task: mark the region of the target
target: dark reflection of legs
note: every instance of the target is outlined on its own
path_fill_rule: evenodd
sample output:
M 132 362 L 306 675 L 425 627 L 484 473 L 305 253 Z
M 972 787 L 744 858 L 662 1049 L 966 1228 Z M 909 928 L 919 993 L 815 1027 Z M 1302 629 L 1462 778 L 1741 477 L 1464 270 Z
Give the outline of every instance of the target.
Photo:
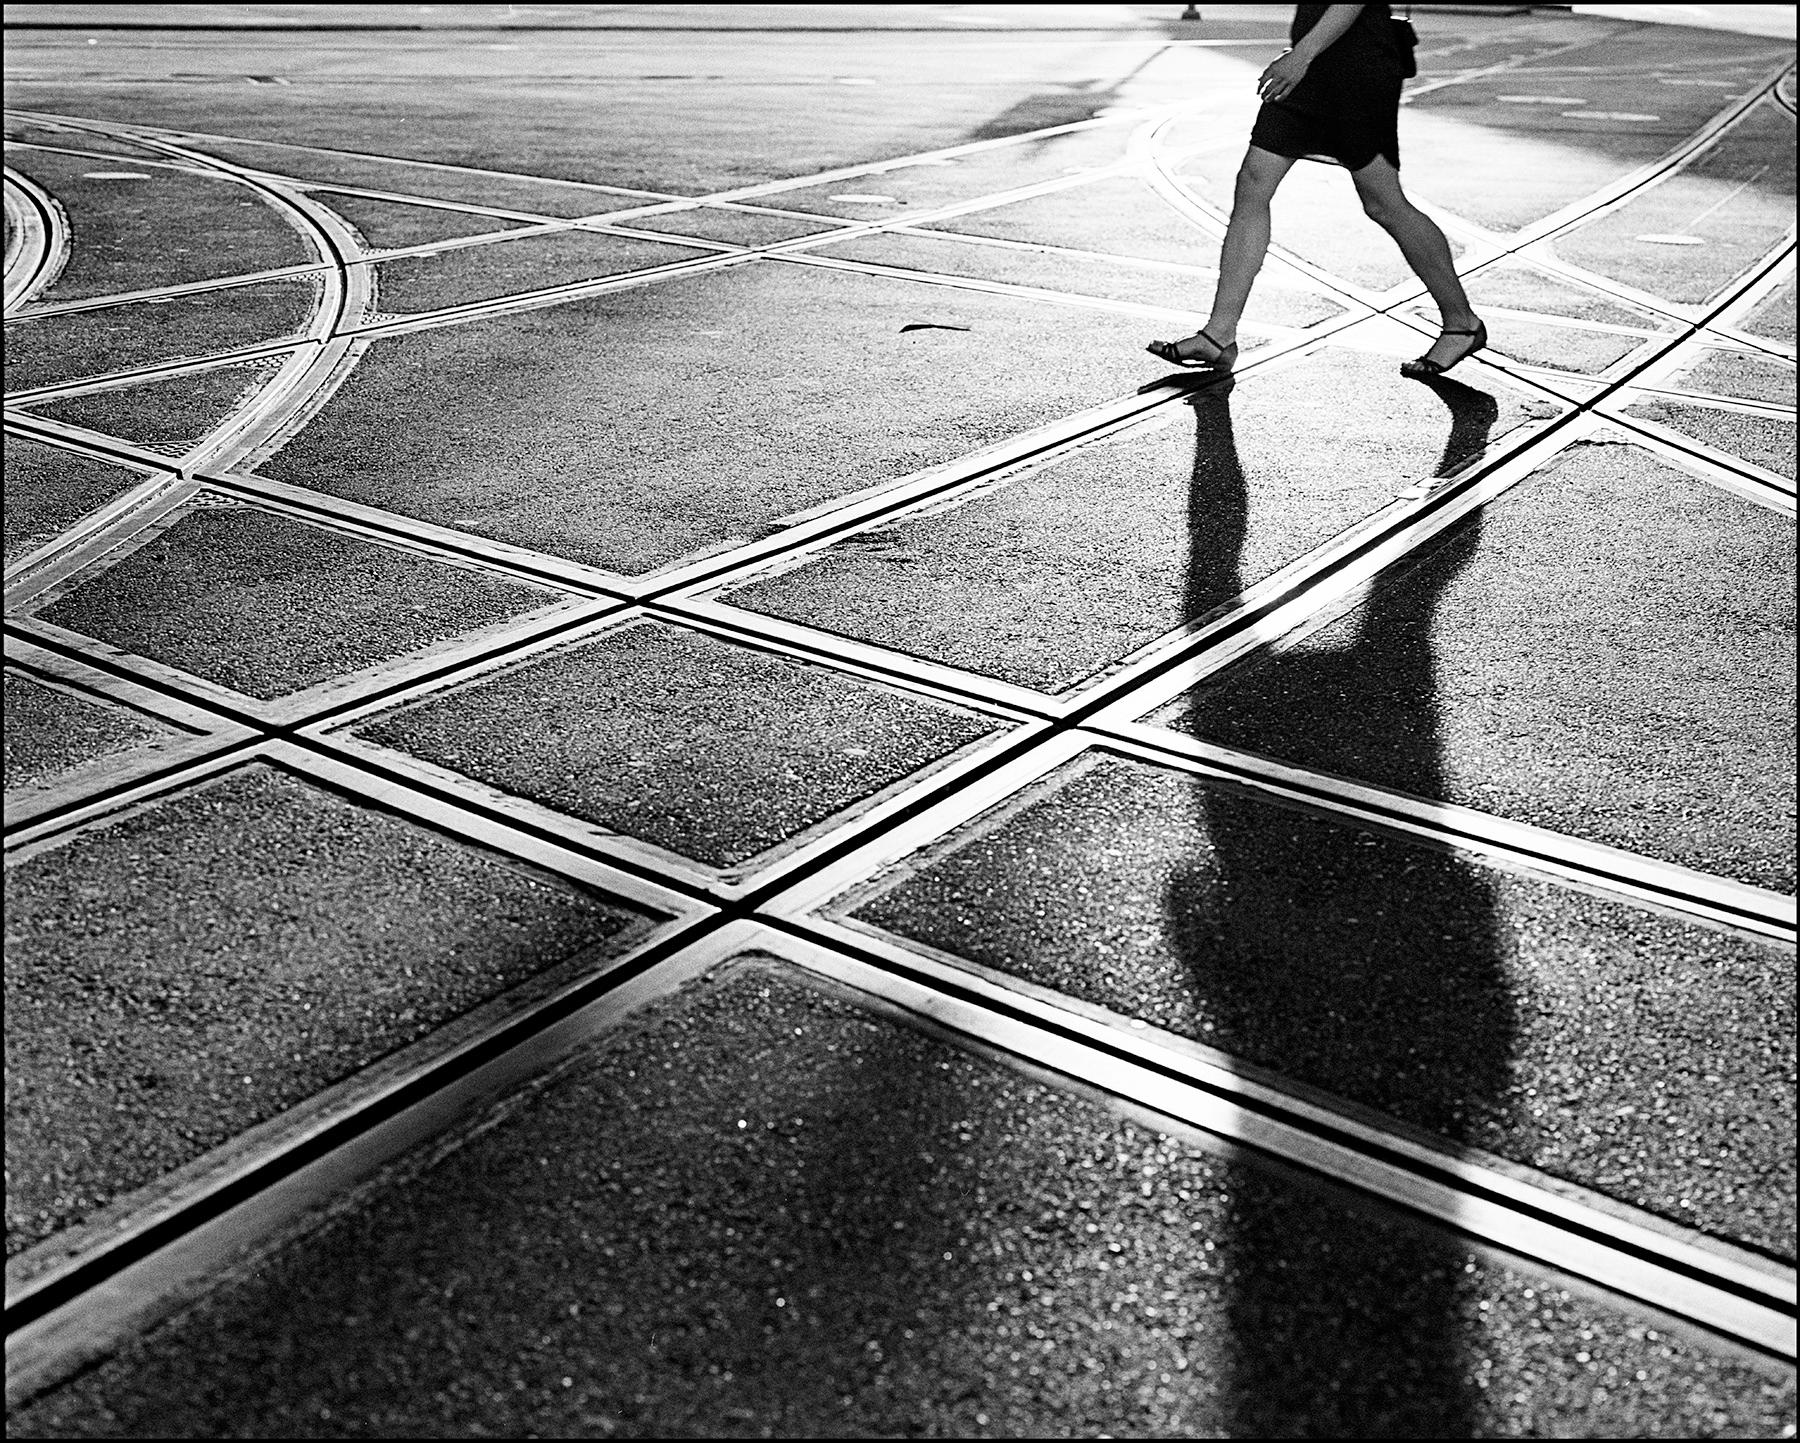
M 1256 1063 L 1458 1139 L 1472 1113 L 1492 1105 L 1507 1085 L 1512 1029 L 1487 882 L 1465 862 L 1210 786 L 1200 796 L 1205 835 L 1196 862 L 1170 885 L 1171 928 L 1215 1031 L 1206 1040 Z M 1467 1435 L 1477 1421 L 1454 1321 L 1457 1279 L 1443 1264 L 1425 1265 L 1400 1235 L 1320 1191 L 1248 1188 L 1234 1199 L 1232 1235 L 1220 1242 L 1233 1291 L 1228 1408 L 1232 1435 Z M 1196 694 L 1189 722 L 1208 740 L 1331 768 L 1335 738 L 1381 748 L 1386 781 L 1426 795 L 1438 794 L 1442 778 L 1429 629 L 1436 598 L 1474 551 L 1480 528 L 1465 522 L 1415 565 L 1376 582 L 1350 644 L 1327 650 L 1316 643 L 1231 671 Z M 1189 615 L 1205 614 L 1242 588 L 1239 557 L 1247 520 L 1245 483 L 1232 440 L 1227 394 L 1197 396 Z M 1480 451 L 1497 410 L 1489 396 L 1453 382 L 1435 383 L 1453 418 L 1440 474 Z

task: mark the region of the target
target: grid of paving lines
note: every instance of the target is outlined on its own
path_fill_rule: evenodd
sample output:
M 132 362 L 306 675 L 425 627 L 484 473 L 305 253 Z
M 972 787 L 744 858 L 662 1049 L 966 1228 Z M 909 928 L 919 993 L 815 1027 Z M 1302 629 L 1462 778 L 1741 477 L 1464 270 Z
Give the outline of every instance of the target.
M 242 816 L 267 867 L 296 866 L 276 814 L 317 815 L 349 859 L 385 851 L 395 898 L 436 877 L 512 889 L 508 926 L 554 939 L 555 965 L 535 977 L 512 963 L 445 995 L 400 1000 L 338 1038 L 339 1067 L 167 1125 L 185 1139 L 42 1203 L 43 1232 L 9 1269 L 9 1311 L 43 1335 L 35 1387 L 72 1364 L 54 1329 L 137 1267 L 206 1269 L 200 1237 L 238 1196 L 304 1194 L 309 1157 L 370 1149 L 363 1171 L 427 1134 L 395 1123 L 462 1089 L 516 1087 L 556 1029 L 624 1012 L 737 955 L 769 953 L 987 1050 L 1369 1190 L 1473 1235 L 1791 1361 L 1792 1240 L 1721 1193 L 1700 1215 L 1674 1209 L 1681 1178 L 1608 1180 L 1606 1151 L 1568 1151 L 1454 1114 L 1410 1113 L 1378 1076 L 1332 1082 L 1337 1053 L 1290 1064 L 1244 1020 L 1144 1008 L 983 934 L 969 898 L 1012 907 L 989 864 L 1048 814 L 1097 846 L 1129 846 L 1130 787 L 1227 812 L 1316 861 L 1373 846 L 1400 872 L 1445 873 L 1526 928 L 1576 897 L 1595 936 L 1649 928 L 1676 951 L 1712 948 L 1752 993 L 1794 938 L 1793 902 L 1761 862 L 1704 867 L 1372 775 L 1251 750 L 1174 722 L 1171 709 L 1350 624 L 1396 581 L 1424 574 L 1597 444 L 1625 445 L 1672 492 L 1695 488 L 1748 537 L 1793 518 L 1793 476 L 1733 422 L 1792 425 L 1793 344 L 1763 332 L 1771 299 L 1792 295 L 1792 230 L 1694 295 L 1657 296 L 1570 262 L 1554 245 L 1625 214 L 1791 111 L 1773 75 L 1661 160 L 1516 233 L 1450 222 L 1473 293 L 1496 298 L 1496 348 L 1440 393 L 1451 440 L 1385 458 L 1389 486 L 1320 505 L 1310 523 L 1224 536 L 1213 581 L 1153 559 L 1187 522 L 1183 492 L 1147 503 L 1129 587 L 1103 596 L 1110 575 L 1012 598 L 978 563 L 1040 484 L 1086 486 L 1104 516 L 1109 458 L 1180 459 L 1177 418 L 1196 416 L 1195 485 L 1243 463 L 1206 439 L 1298 378 L 1353 388 L 1383 353 L 1434 333 L 1414 282 L 1373 289 L 1277 245 L 1271 279 L 1310 304 L 1263 318 L 1232 389 L 1166 380 L 860 478 L 834 476 L 755 534 L 729 531 L 642 566 L 323 489 L 282 465 L 387 345 L 439 330 L 785 267 L 827 286 L 847 276 L 971 306 L 1028 301 L 1139 328 L 1200 318 L 1072 279 L 1071 260 L 1166 277 L 1175 262 L 1009 231 L 1012 207 L 1129 181 L 1212 247 L 1224 224 L 1167 147 L 1180 114 L 1100 120 L 707 197 L 580 194 L 556 212 L 456 202 L 457 167 L 432 167 L 435 193 L 297 178 L 149 129 L 43 116 L 38 141 L 84 138 L 257 191 L 298 230 L 317 261 L 121 293 L 38 301 L 68 239 L 29 188 L 8 184 L 9 214 L 37 209 L 8 262 L 9 331 L 304 276 L 314 285 L 303 341 L 277 340 L 9 394 L 8 442 L 121 472 L 104 504 L 8 553 L 8 711 L 72 729 L 70 751 L 8 764 L 9 864 L 42 872 L 125 846 L 175 848 L 155 886 L 193 887 L 209 824 Z M 1104 166 L 899 217 L 862 220 L 782 207 L 782 194 L 1060 134 L 1114 145 Z M 258 361 L 200 438 L 131 434 L 100 401 Z M 928 609 L 969 603 L 973 647 L 882 605 L 820 621 L 821 598 L 894 578 Z M 279 650 L 301 615 L 336 606 L 384 618 L 375 649 Z M 1019 648 L 1035 617 L 1074 633 L 1098 603 L 1119 616 L 1088 656 L 1051 665 Z M 1215 887 L 1146 852 L 1094 870 L 1152 909 L 1152 886 Z M 993 278 L 975 258 L 1010 244 L 1046 257 L 1043 286 Z M 1002 567 L 1080 575 L 1078 550 L 1025 540 Z M 326 595 L 348 556 L 391 578 L 363 598 Z M 913 243 L 901 267 L 845 248 L 881 236 Z M 288 567 L 245 603 L 258 547 Z M 1302 478 L 1318 497 L 1334 492 L 1328 453 Z M 763 719 L 780 706 L 806 723 L 771 738 Z M 1417 433 L 1411 413 L 1370 428 Z M 534 176 L 470 178 L 528 190 Z

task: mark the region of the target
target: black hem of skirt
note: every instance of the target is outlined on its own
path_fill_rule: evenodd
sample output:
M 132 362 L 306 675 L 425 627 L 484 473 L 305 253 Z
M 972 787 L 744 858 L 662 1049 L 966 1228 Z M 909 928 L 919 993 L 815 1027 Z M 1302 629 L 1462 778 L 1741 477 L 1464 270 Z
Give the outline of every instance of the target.
M 1311 115 L 1279 101 L 1265 102 L 1259 110 L 1250 138 L 1251 146 L 1295 160 L 1313 160 L 1337 164 L 1352 171 L 1361 169 L 1380 155 L 1398 170 L 1400 164 L 1397 134 L 1371 134 L 1339 119 Z

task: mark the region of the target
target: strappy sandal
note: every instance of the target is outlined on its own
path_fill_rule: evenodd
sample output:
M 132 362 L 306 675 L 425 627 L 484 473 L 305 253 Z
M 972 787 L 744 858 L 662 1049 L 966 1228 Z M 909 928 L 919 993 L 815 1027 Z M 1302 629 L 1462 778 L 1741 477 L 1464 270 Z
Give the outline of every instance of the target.
M 1484 322 L 1478 321 L 1474 330 L 1458 329 L 1445 329 L 1440 331 L 1440 337 L 1458 335 L 1473 336 L 1475 340 L 1447 363 L 1437 362 L 1424 355 L 1402 363 L 1400 373 L 1404 376 L 1417 379 L 1429 379 L 1442 375 L 1458 363 L 1484 348 L 1489 341 Z
M 1166 362 L 1179 367 L 1227 373 L 1233 369 L 1238 353 L 1238 344 L 1222 345 L 1201 329 L 1188 339 L 1202 339 L 1214 348 L 1215 354 L 1209 358 L 1186 356 L 1179 351 L 1179 342 L 1153 341 L 1146 346 L 1145 350 Z

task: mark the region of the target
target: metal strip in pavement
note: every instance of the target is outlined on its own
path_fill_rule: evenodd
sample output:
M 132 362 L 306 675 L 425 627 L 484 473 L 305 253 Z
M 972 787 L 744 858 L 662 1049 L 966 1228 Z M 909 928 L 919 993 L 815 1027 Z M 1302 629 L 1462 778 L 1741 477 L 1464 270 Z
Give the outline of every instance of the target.
M 1675 174 L 1700 153 L 1712 147 L 1740 123 L 1773 92 L 1791 62 L 1783 61 L 1780 68 L 1751 83 L 1748 92 L 1722 109 L 1663 156 L 1632 171 L 1512 234 L 1513 249 L 1551 238 L 1561 232 L 1616 209 L 1630 199 Z
M 254 743 L 257 734 L 249 728 L 193 705 L 152 692 L 126 679 L 91 669 L 78 660 L 47 651 L 11 635 L 4 641 L 7 670 L 61 693 L 112 705 L 182 731 L 181 737 L 148 740 L 123 753 L 89 759 L 39 785 L 8 790 L 3 827 L 8 835 L 38 823 L 50 815 L 90 804 L 96 800 L 183 774 L 223 750 L 238 750 Z
M 1742 1250 L 1672 1234 L 1647 1214 L 1625 1215 L 1619 1204 L 1596 1205 L 1564 1185 L 1533 1184 L 1510 1170 L 1486 1165 L 1472 1150 L 1434 1149 L 1255 1082 L 1225 1060 L 1211 1063 L 1160 1044 L 1151 1033 L 1118 1030 L 896 947 L 885 947 L 845 927 L 814 923 L 813 934 L 770 940 L 760 948 L 897 1006 L 926 1022 L 1246 1147 L 1268 1153 L 1433 1219 L 1457 1231 L 1689 1320 L 1786 1361 L 1795 1354 L 1794 1272 Z
M 4 399 L 8 408 L 28 406 L 43 401 L 75 396 L 125 385 L 176 377 L 248 361 L 284 357 L 318 346 L 319 341 L 289 341 L 268 343 L 87 377 L 79 380 L 6 393 Z
M 1236 607 L 1079 694 L 1083 721 L 1101 725 L 1135 719 L 1179 695 L 1209 675 L 1282 636 L 1314 614 L 1367 584 L 1374 576 L 1462 518 L 1507 491 L 1584 434 L 1593 423 L 1576 411 L 1549 422 L 1522 427 L 1512 440 L 1416 499 L 1390 504 L 1275 576 L 1242 594 Z
M 1793 419 L 1796 413 L 1796 406 L 1746 398 L 1660 386 L 1634 383 L 1622 394 L 1627 397 L 1645 396 L 1664 398 L 1698 407 L 1728 412 L 1766 417 L 1772 419 Z
M 1609 429 L 1666 457 L 1680 453 L 1690 464 L 1687 468 L 1706 479 L 1728 484 L 1774 508 L 1792 512 L 1795 503 L 1796 481 L 1706 444 L 1651 419 L 1624 414 L 1623 408 L 1635 399 L 1627 393 L 1616 400 L 1605 400 L 1594 404 L 1591 414 Z
M 31 592 L 25 583 L 38 569 L 54 565 L 67 551 L 80 546 L 90 537 L 105 533 L 142 508 L 153 508 L 169 493 L 186 485 L 172 466 L 152 473 L 93 511 L 79 518 L 51 540 L 24 553 L 5 567 L 6 607 L 8 613 Z M 37 444 L 48 444 L 47 438 L 15 431 L 13 435 Z M 61 447 L 70 454 L 93 460 L 89 452 Z M 145 515 L 157 514 L 153 509 Z
M 317 261 L 210 279 L 52 303 L 34 305 L 14 319 L 20 322 L 34 322 L 42 319 L 150 301 L 236 289 L 269 281 L 318 275 L 338 268 L 330 261 Z M 459 237 L 386 250 L 370 250 L 359 245 L 346 256 L 346 264 L 381 264 L 390 261 L 578 229 L 577 221 L 534 221 L 530 224 L 506 231 Z M 192 166 L 183 168 L 185 172 L 201 176 L 239 180 L 237 176 Z M 408 200 L 395 203 L 413 204 Z
M 1063 707 L 1051 694 L 810 625 L 745 609 L 715 599 L 682 596 L 645 603 L 645 614 L 718 636 L 739 645 L 826 666 L 834 670 L 1016 722 L 1055 717 Z
M 368 1178 L 401 1153 L 475 1117 L 627 1013 L 723 960 L 704 946 L 683 948 L 687 935 L 719 932 L 706 926 L 712 910 L 672 895 L 645 907 L 666 919 L 618 957 L 562 964 L 555 989 L 520 1006 L 503 995 L 238 1137 L 121 1202 L 103 1221 L 61 1233 L 9 1263 L 6 1306 L 9 1408 L 152 1325 L 219 1276 Z M 586 882 L 625 900 L 639 900 L 609 885 L 614 880 L 643 895 L 627 878 Z
M 1117 314 L 1181 322 L 1206 319 L 1203 311 L 1190 308 L 1169 307 L 1056 290 L 947 273 L 918 271 L 888 264 L 806 254 L 770 256 L 770 262 L 837 270 L 909 282 Z M 1306 333 L 1302 328 L 1244 325 L 1243 330 L 1298 338 Z
M 400 157 L 228 135 L 130 123 L 99 122 L 83 117 L 9 107 L 5 113 L 30 121 L 37 121 L 77 130 L 91 130 L 128 139 L 213 140 L 231 144 L 289 150 L 344 159 L 381 162 L 427 170 L 498 179 L 531 181 L 578 190 L 623 195 L 651 194 L 621 187 Z M 300 179 L 268 171 L 284 180 Z M 315 181 L 306 184 L 325 186 L 331 182 Z
M 1109 752 L 1242 785 L 1354 823 L 1369 823 L 1509 866 L 1641 903 L 1687 918 L 1695 918 L 1792 947 L 1796 939 L 1796 899 L 1789 895 L 1454 803 L 1441 802 L 1223 746 L 1141 721 L 1092 726 Z
M 23 558 L 16 571 L 8 570 L 4 612 L 11 618 L 75 576 L 165 520 L 190 502 L 201 488 L 198 483 L 166 475 L 142 483 L 90 518 L 91 524 L 79 523 L 57 540 Z
M 58 202 L 28 177 L 6 166 L 4 173 L 4 204 L 14 223 L 14 236 L 5 265 L 3 311 L 9 316 L 30 303 L 31 299 L 54 281 L 66 262 L 69 252 L 68 225 Z

